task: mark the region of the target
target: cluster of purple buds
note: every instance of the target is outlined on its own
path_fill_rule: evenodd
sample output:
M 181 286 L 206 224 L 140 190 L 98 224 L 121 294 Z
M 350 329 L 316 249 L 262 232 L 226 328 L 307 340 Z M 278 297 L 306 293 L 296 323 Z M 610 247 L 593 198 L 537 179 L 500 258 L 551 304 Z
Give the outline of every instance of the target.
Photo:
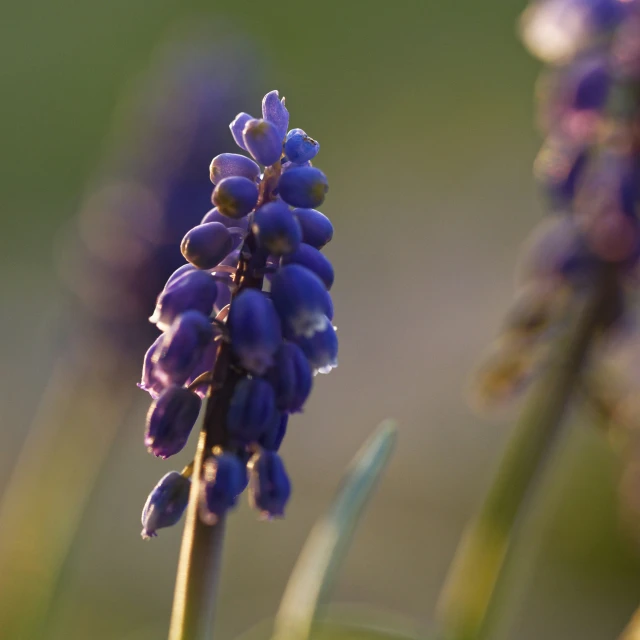
M 501 333 L 476 375 L 474 393 L 476 402 L 483 407 L 499 405 L 512 398 L 549 363 L 550 340 L 568 317 L 568 311 L 590 291 L 604 272 L 611 274 L 611 309 L 598 345 L 629 320 L 630 287 L 638 285 L 638 260 L 640 256 L 640 224 L 637 211 L 640 194 L 640 2 L 636 0 L 539 0 L 532 2 L 521 18 L 521 36 L 532 53 L 548 64 L 538 84 L 538 124 L 545 138 L 533 170 L 553 214 L 545 219 L 526 244 L 518 271 L 516 298 Z M 596 368 L 603 357 L 590 359 L 589 365 Z
M 223 407 L 221 421 L 203 426 L 209 437 L 215 430 L 215 442 L 208 446 L 203 468 L 167 474 L 151 493 L 142 515 L 144 537 L 152 536 L 158 528 L 173 525 L 187 506 L 191 473 L 200 473 L 199 515 L 206 524 L 213 524 L 237 503 L 238 497 L 248 486 L 250 503 L 266 518 L 282 517 L 291 492 L 290 482 L 278 451 L 285 435 L 290 414 L 301 411 L 311 391 L 314 374 L 327 373 L 337 365 L 338 341 L 333 321 L 333 306 L 329 291 L 335 278 L 332 264 L 320 251 L 333 237 L 333 224 L 315 208 L 321 205 L 328 189 L 326 176 L 312 164 L 320 145 L 300 129 L 289 130 L 289 112 L 275 90 L 263 97 L 261 119 L 241 112 L 229 126 L 236 143 L 252 157 L 226 152 L 210 161 L 213 209 L 182 239 L 181 250 L 187 262 L 168 279 L 150 319 L 162 332 L 145 356 L 140 386 L 154 398 L 147 417 L 145 445 L 156 457 L 167 458 L 182 451 L 196 422 L 204 399 Z

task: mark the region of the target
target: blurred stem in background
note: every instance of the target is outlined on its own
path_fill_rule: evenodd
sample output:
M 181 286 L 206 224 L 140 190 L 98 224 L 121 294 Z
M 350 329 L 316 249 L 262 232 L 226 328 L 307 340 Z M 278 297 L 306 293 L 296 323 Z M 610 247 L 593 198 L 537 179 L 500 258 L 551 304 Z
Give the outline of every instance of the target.
M 599 281 L 559 342 L 554 361 L 531 395 L 480 511 L 467 529 L 457 552 L 438 605 L 439 618 L 443 637 L 447 640 L 469 640 L 489 637 L 491 619 L 497 616 L 500 603 L 494 596 L 504 571 L 505 559 L 519 527 L 523 526 L 522 520 L 534 487 L 546 463 L 550 452 L 559 435 L 569 403 L 581 378 L 582 369 L 592 344 L 611 306 L 615 288 L 611 270 L 602 268 Z
M 111 444 L 140 392 L 135 388 L 141 357 L 156 332 L 147 321 L 157 294 L 171 273 L 184 263 L 178 246 L 185 232 L 199 222 L 211 206 L 211 187 L 207 167 L 230 135 L 226 124 L 251 94 L 257 71 L 252 47 L 228 29 L 199 20 L 180 25 L 155 54 L 150 67 L 121 105 L 105 155 L 81 208 L 58 243 L 57 266 L 70 294 L 66 299 L 61 327 L 67 335 L 30 429 L 8 485 L 0 500 L 0 628 L 2 637 L 40 640 L 46 636 L 46 621 L 59 576 L 101 469 L 108 459 Z M 220 51 L 224 51 L 225 65 L 218 64 Z

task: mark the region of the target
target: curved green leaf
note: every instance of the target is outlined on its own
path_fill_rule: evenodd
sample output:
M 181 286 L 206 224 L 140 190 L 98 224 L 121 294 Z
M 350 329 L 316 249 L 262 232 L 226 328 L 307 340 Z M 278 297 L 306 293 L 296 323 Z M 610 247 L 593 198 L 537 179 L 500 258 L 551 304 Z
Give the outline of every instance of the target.
M 334 582 L 336 571 L 352 538 L 355 527 L 391 454 L 396 438 L 396 426 L 389 420 L 382 423 L 365 443 L 357 454 L 348 468 L 339 490 L 329 509 L 316 523 L 304 546 L 288 582 L 274 625 L 273 640 L 305 640 L 310 637 L 318 607 L 325 599 Z

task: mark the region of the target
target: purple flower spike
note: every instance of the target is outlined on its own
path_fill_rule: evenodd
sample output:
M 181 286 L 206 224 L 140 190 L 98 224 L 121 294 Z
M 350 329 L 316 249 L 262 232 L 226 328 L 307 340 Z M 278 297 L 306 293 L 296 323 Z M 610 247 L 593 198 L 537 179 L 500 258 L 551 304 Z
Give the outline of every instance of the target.
M 183 255 L 191 264 L 200 269 L 212 269 L 220 263 L 233 248 L 234 240 L 226 227 L 218 222 L 210 222 L 193 228 L 183 238 L 180 249 Z
M 256 183 L 244 177 L 238 176 L 233 176 L 222 179 L 216 186 L 213 192 L 212 200 L 220 213 L 230 218 L 237 219 L 241 218 L 249 213 L 256 206 L 259 194 Z
M 330 297 L 322 281 L 319 277 L 305 267 L 295 264 L 282 267 L 273 277 L 271 289 L 271 294 L 274 306 L 282 322 L 285 337 L 289 338 L 306 337 L 311 337 L 315 332 L 324 330 L 333 311 Z
M 250 473 L 249 486 L 249 498 L 252 506 L 260 511 L 262 516 L 268 519 L 279 517 L 283 517 L 285 508 L 291 493 L 291 485 L 282 460 L 278 454 L 272 451 L 264 450 L 252 458 L 249 464 Z
M 297 249 L 301 240 L 301 232 L 300 225 L 287 205 L 282 202 L 277 201 L 266 204 L 258 209 L 255 213 L 253 220 L 252 230 L 256 237 L 259 245 L 264 247 L 273 255 L 282 255 L 291 253 Z
M 243 492 L 247 485 L 248 480 L 246 468 L 236 455 L 224 453 L 218 456 L 208 458 L 204 463 L 202 491 L 199 507 L 200 518 L 205 524 L 214 525 L 230 509 L 236 505 L 238 496 Z
M 175 471 L 171 471 L 161 479 L 151 492 L 143 508 L 141 520 L 143 527 L 141 535 L 144 540 L 157 536 L 157 530 L 175 525 L 181 518 L 187 506 L 191 484 L 190 480 Z
M 260 175 L 260 168 L 254 161 L 247 157 L 239 154 L 229 153 L 223 153 L 213 158 L 210 167 L 210 178 L 212 183 L 216 184 L 226 177 L 237 176 L 244 177 L 254 182 L 258 180 Z
M 298 165 L 306 163 L 313 159 L 319 151 L 320 147 L 319 143 L 308 135 L 300 128 L 290 130 L 286 137 L 284 147 L 285 154 L 290 161 Z
M 246 113 L 240 112 L 229 126 L 234 140 L 239 147 L 247 152 L 247 148 L 245 145 L 243 137 L 243 132 L 247 122 L 254 119 L 253 117 Z
M 216 207 L 213 207 L 203 218 L 200 224 L 205 224 L 213 222 L 218 222 L 229 228 L 240 228 L 244 230 L 248 230 L 248 218 L 244 217 L 239 219 L 230 218 L 220 213 Z
M 259 444 L 265 449 L 269 451 L 278 451 L 286 434 L 289 417 L 287 413 L 276 413 L 274 421 L 259 441 Z
M 285 106 L 285 98 L 280 99 L 278 90 L 273 90 L 265 95 L 262 102 L 262 111 L 263 119 L 269 121 L 275 126 L 279 133 L 280 137 L 280 142 L 284 138 L 289 126 L 289 113 Z
M 198 311 L 207 316 L 211 314 L 217 294 L 216 280 L 209 274 L 202 271 L 192 270 L 177 278 L 163 290 L 158 299 L 154 313 L 150 318 L 150 322 L 155 323 L 160 330 L 167 331 L 177 316 L 188 311 Z
M 291 169 L 281 175 L 278 185 L 278 192 L 281 198 L 293 207 L 308 208 L 314 208 L 322 204 L 328 189 L 328 184 L 326 176 L 318 169 L 314 167 L 301 167 Z
M 196 311 L 189 311 L 179 316 L 164 335 L 162 341 L 154 354 L 153 359 L 158 371 L 157 376 L 167 384 L 183 385 L 188 379 L 207 347 L 213 340 L 213 330 L 209 318 Z
M 155 400 L 166 387 L 164 380 L 164 375 L 158 375 L 157 367 L 154 361 L 154 356 L 165 335 L 160 335 L 146 352 L 144 359 L 141 381 L 137 386 L 150 394 Z
M 256 161 L 266 166 L 272 165 L 278 161 L 282 154 L 282 141 L 283 137 L 275 125 L 271 122 L 267 120 L 258 120 L 254 119 L 247 122 L 243 133 L 243 137 L 246 148 Z
M 305 353 L 295 343 L 284 343 L 276 353 L 274 365 L 267 374 L 267 378 L 271 383 L 275 391 L 277 408 L 282 411 L 297 412 L 301 410 L 311 391 L 312 385 L 312 372 Z
M 257 442 L 266 432 L 274 420 L 276 409 L 275 393 L 271 385 L 265 380 L 261 378 L 244 378 L 236 386 L 229 408 L 227 419 L 227 427 L 233 440 L 245 446 Z
M 335 330 L 327 318 L 326 328 L 322 331 L 316 332 L 312 337 L 300 337 L 297 342 L 307 358 L 314 372 L 325 374 L 330 372 L 333 368 L 337 367 L 338 343 L 338 338 Z
M 228 322 L 231 339 L 231 347 L 243 367 L 252 373 L 259 375 L 263 375 L 273 362 L 273 356 L 280 345 L 282 338 L 280 322 L 277 314 L 271 302 L 264 293 L 250 288 L 241 292 L 233 301 L 230 308 Z
M 191 431 L 198 417 L 201 405 L 201 399 L 193 392 L 185 388 L 173 385 L 167 388 L 150 407 L 147 417 L 145 444 L 150 452 L 157 457 L 165 459 L 177 453 L 183 449 L 189 437 Z
M 306 244 L 310 245 L 317 249 L 320 249 L 331 241 L 334 232 L 332 223 L 325 215 L 315 209 L 301 208 L 293 209 L 293 212 L 300 224 L 302 231 L 302 241 Z
M 334 281 L 334 270 L 331 263 L 320 251 L 309 245 L 302 243 L 294 252 L 282 256 L 282 265 L 293 264 L 298 264 L 305 267 L 317 275 L 323 282 L 328 291 L 330 290 Z

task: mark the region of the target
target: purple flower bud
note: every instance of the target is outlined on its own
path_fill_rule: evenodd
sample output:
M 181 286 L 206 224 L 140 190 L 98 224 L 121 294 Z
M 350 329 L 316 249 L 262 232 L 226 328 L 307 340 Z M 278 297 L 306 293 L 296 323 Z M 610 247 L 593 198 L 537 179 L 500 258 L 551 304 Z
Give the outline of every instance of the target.
M 239 219 L 230 218 L 220 213 L 216 207 L 214 207 L 205 215 L 200 224 L 205 224 L 213 222 L 218 222 L 229 228 L 240 228 L 244 230 L 248 230 L 248 218 L 244 217 Z
M 293 212 L 300 224 L 302 231 L 302 240 L 304 243 L 320 249 L 332 239 L 334 230 L 331 222 L 325 215 L 314 209 L 296 208 Z
M 294 343 L 287 342 L 282 344 L 275 357 L 274 366 L 268 371 L 267 376 L 275 391 L 276 405 L 279 410 L 290 412 L 300 412 L 310 393 L 312 386 L 312 372 L 305 353 Z
M 239 154 L 229 153 L 223 153 L 213 158 L 210 165 L 210 179 L 213 184 L 216 184 L 226 177 L 237 176 L 244 177 L 254 182 L 257 181 L 260 175 L 260 167 L 251 159 Z
M 311 337 L 315 332 L 324 330 L 328 323 L 327 316 L 331 316 L 333 310 L 330 297 L 322 281 L 315 274 L 305 267 L 295 264 L 282 267 L 273 277 L 271 289 L 271 295 L 274 306 L 282 322 L 285 337 L 291 337 L 295 338 L 301 336 Z
M 212 371 L 216 360 L 219 343 L 212 340 L 205 348 L 199 360 L 193 369 L 189 377 L 185 382 L 185 386 L 189 387 L 194 380 L 204 373 Z M 203 400 L 206 396 L 210 387 L 210 382 L 206 382 L 193 389 L 193 391 Z
M 247 122 L 243 133 L 243 137 L 246 148 L 253 157 L 256 160 L 263 165 L 268 166 L 277 162 L 280 158 L 282 154 L 282 142 L 283 136 L 274 124 L 267 120 L 260 120 L 254 119 Z
M 296 250 L 301 240 L 301 231 L 299 223 L 287 205 L 280 201 L 275 201 L 264 205 L 255 212 L 253 220 L 252 229 L 260 246 L 265 247 L 272 255 L 281 255 L 290 253 Z
M 291 169 L 281 175 L 278 184 L 278 193 L 282 199 L 293 207 L 308 208 L 314 208 L 320 205 L 324 201 L 328 188 L 328 183 L 325 175 L 318 169 L 314 167 L 300 167 Z
M 229 453 L 224 453 L 217 456 L 208 458 L 205 462 L 203 468 L 203 480 L 199 508 L 200 518 L 205 524 L 213 525 L 230 509 L 236 505 L 238 496 L 244 491 L 248 482 L 247 471 L 245 466 L 236 455 Z
M 309 245 L 303 243 L 293 252 L 282 256 L 282 265 L 293 264 L 298 264 L 305 267 L 317 275 L 323 282 L 328 291 L 330 290 L 334 281 L 334 270 L 329 260 L 317 249 Z
M 289 113 L 285 106 L 285 98 L 280 99 L 278 90 L 273 90 L 265 95 L 262 102 L 262 111 L 263 119 L 271 122 L 276 128 L 280 135 L 280 142 L 284 138 L 289 126 Z
M 256 205 L 259 193 L 256 183 L 244 177 L 238 176 L 231 176 L 220 181 L 216 186 L 213 192 L 212 200 L 220 213 L 230 218 L 237 219 L 247 215 Z
M 261 378 L 244 378 L 236 386 L 230 404 L 227 416 L 227 428 L 234 442 L 246 445 L 256 442 L 262 437 L 273 422 L 276 411 L 276 403 L 274 389 L 267 381 Z
M 243 367 L 249 371 L 261 376 L 272 364 L 274 355 L 280 345 L 282 338 L 280 322 L 277 314 L 271 302 L 264 293 L 253 289 L 245 289 L 233 301 L 230 308 L 228 323 L 231 339 L 231 347 Z
M 188 439 L 191 431 L 198 417 L 201 405 L 201 400 L 197 394 L 185 388 L 173 385 L 166 389 L 151 406 L 147 415 L 147 420 L 145 438 L 145 445 L 153 455 L 165 459 L 181 451 Z
M 158 298 L 155 310 L 150 319 L 161 331 L 166 331 L 173 322 L 177 316 L 188 311 L 198 311 L 207 316 L 211 314 L 217 293 L 216 280 L 209 274 L 202 271 L 194 270 L 185 272 L 162 291 Z
M 243 134 L 244 129 L 248 121 L 253 120 L 253 117 L 246 113 L 240 112 L 229 126 L 233 137 L 237 145 L 243 150 L 247 151 L 247 148 L 244 143 Z
M 260 439 L 259 442 L 260 446 L 269 451 L 278 451 L 286 434 L 289 417 L 287 413 L 282 413 L 276 412 L 274 421 Z
M 211 222 L 192 228 L 184 237 L 180 247 L 183 255 L 190 263 L 200 269 L 211 269 L 218 265 L 232 250 L 234 242 L 230 233 L 226 227 L 218 222 Z
M 157 530 L 175 525 L 181 518 L 187 506 L 191 484 L 190 480 L 174 470 L 164 476 L 154 488 L 148 497 L 143 509 L 141 520 L 143 527 L 141 535 L 144 540 L 157 536 Z
M 165 335 L 161 334 L 146 352 L 144 359 L 141 381 L 137 386 L 150 394 L 153 399 L 156 399 L 165 388 L 164 375 L 158 375 L 157 367 L 154 361 L 154 356 Z
M 278 454 L 272 451 L 263 450 L 252 458 L 249 464 L 249 498 L 252 506 L 260 511 L 263 517 L 267 518 L 282 517 L 291 493 L 291 485 L 282 460 Z
M 166 289 L 175 283 L 177 279 L 188 272 L 196 270 L 195 266 L 189 263 L 183 265 L 174 271 L 168 279 L 166 283 L 164 288 Z
M 338 343 L 338 339 L 335 329 L 327 318 L 326 326 L 324 330 L 316 332 L 312 337 L 301 337 L 296 342 L 301 348 L 308 360 L 314 372 L 325 374 L 330 372 L 333 368 L 337 367 Z
M 302 129 L 296 128 L 288 132 L 285 139 L 284 150 L 286 157 L 292 162 L 296 164 L 303 164 L 313 159 L 319 151 L 320 147 L 319 143 L 315 140 L 307 135 Z
M 162 341 L 152 357 L 157 369 L 156 375 L 167 385 L 172 384 L 181 385 L 185 383 L 202 356 L 206 348 L 213 341 L 213 330 L 209 318 L 197 311 L 189 311 L 179 316 L 164 335 Z

